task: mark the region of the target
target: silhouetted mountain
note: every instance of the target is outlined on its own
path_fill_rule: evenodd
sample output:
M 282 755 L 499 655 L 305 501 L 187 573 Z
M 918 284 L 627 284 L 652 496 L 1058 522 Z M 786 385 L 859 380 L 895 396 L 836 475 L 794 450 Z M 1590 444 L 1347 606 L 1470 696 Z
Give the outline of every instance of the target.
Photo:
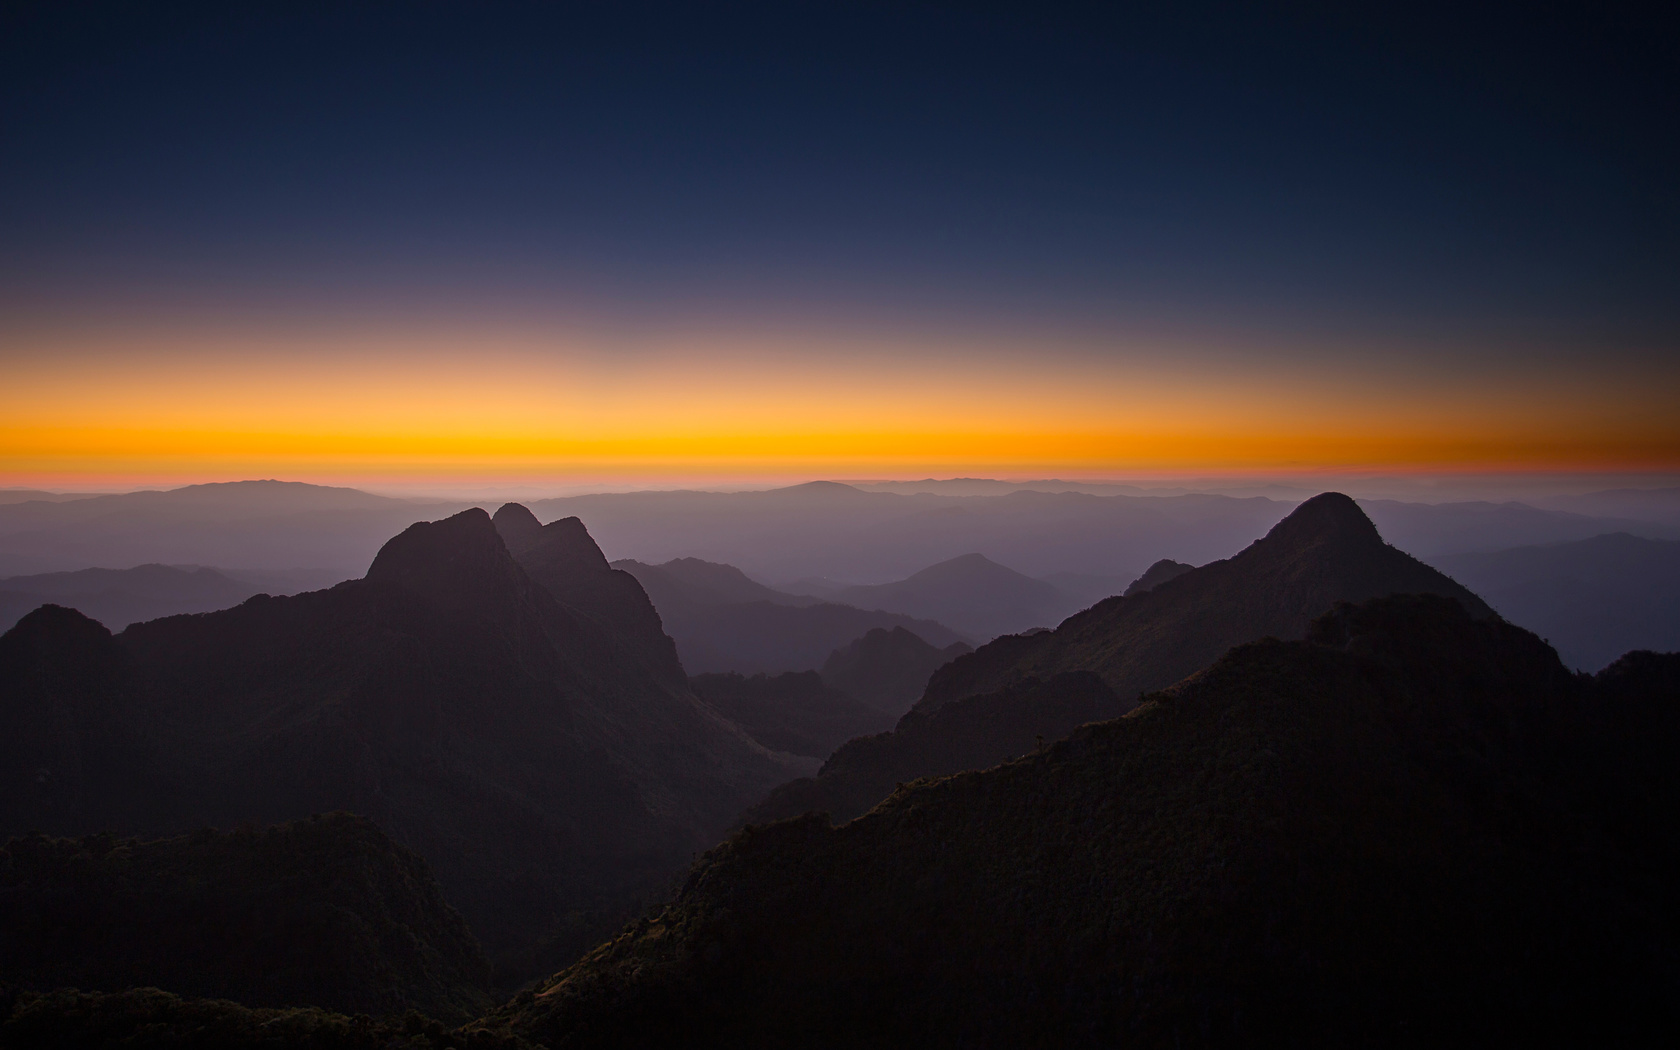
M 64 987 L 111 991 L 139 986 L 270 1007 L 311 1005 L 347 1013 L 392 1014 L 414 1009 L 459 1023 L 489 1009 L 490 966 L 460 915 L 446 905 L 425 863 L 361 817 L 335 814 L 260 830 L 252 828 L 224 834 L 209 829 L 166 840 L 142 841 L 105 834 L 76 839 L 12 838 L 0 852 L 0 981 L 43 990 Z
M 893 731 L 849 740 L 829 757 L 815 777 L 799 778 L 781 786 L 743 816 L 743 821 L 756 824 L 820 811 L 841 824 L 868 811 L 904 782 L 994 766 L 1061 738 L 1085 723 L 1117 717 L 1123 709 L 1119 699 L 1095 673 L 1070 671 L 1043 683 L 1035 678 L 1014 682 L 995 693 L 964 698 L 929 711 L 912 710 L 900 719 Z
M 1556 496 L 1537 501 L 1540 506 L 1603 518 L 1617 518 L 1660 523 L 1670 525 L 1680 525 L 1680 487 L 1650 489 L 1624 489 L 1606 490 L 1578 495 Z
M 617 574 L 600 573 L 618 592 L 562 605 L 509 555 L 488 515 L 476 508 L 442 521 L 414 525 L 383 546 L 364 579 L 289 598 L 256 597 L 231 610 L 137 624 L 116 637 L 76 612 L 44 606 L 0 639 L 0 831 L 79 834 L 102 829 L 149 836 L 246 821 L 273 822 L 340 809 L 365 814 L 425 859 L 493 956 L 509 960 L 538 938 L 593 912 L 610 911 L 662 878 L 795 767 L 776 759 L 678 685 L 653 672 L 639 654 L 658 648 L 656 639 L 609 634 L 596 617 L 625 595 Z
M 734 673 L 712 673 L 693 676 L 690 681 L 696 694 L 721 715 L 744 729 L 753 739 L 769 749 L 817 759 L 825 758 L 849 738 L 889 729 L 894 717 L 826 684 L 816 671 L 746 676 Z
M 1508 620 L 1534 631 L 1556 647 L 1566 666 L 1588 670 L 1600 669 L 1628 649 L 1680 649 L 1680 542 L 1647 539 L 1624 534 L 1610 534 L 1570 543 L 1434 558 L 1432 563 L 1474 589 Z
M 1080 607 L 1051 584 L 1029 577 L 991 561 L 980 554 L 966 554 L 929 567 L 893 583 L 845 588 L 834 599 L 860 608 L 885 610 L 938 621 L 981 640 L 1057 622 Z
M 999 768 L 907 785 L 865 817 L 836 828 L 816 816 L 748 829 L 704 856 L 672 902 L 564 972 L 518 997 L 483 1026 L 570 1048 L 835 1046 L 1022 1047 L 1269 1045 L 1665 1045 L 1679 1034 L 1672 969 L 1680 912 L 1671 888 L 1680 871 L 1679 782 L 1671 756 L 1680 744 L 1680 655 L 1631 657 L 1593 681 L 1574 678 L 1532 634 L 1437 596 L 1402 596 L 1337 608 L 1302 641 L 1248 643 L 1125 717 L 1080 728 L 1071 738 Z M 1342 509 L 1308 506 L 1328 517 L 1331 535 L 1350 524 Z
M 944 625 L 895 613 L 870 611 L 776 591 L 755 582 L 734 567 L 689 559 L 678 559 L 655 567 L 628 559 L 612 563 L 637 577 L 651 599 L 666 630 L 674 640 L 683 665 L 692 674 L 733 672 L 751 674 L 817 669 L 833 651 L 875 628 L 903 627 L 941 647 L 963 640 Z
M 419 1013 L 381 1020 L 362 1015 L 348 1016 L 315 1008 L 269 1009 L 247 1007 L 230 1001 L 183 998 L 154 988 L 139 988 L 117 993 L 94 993 L 63 989 L 48 993 L 22 993 L 12 1003 L 0 998 L 0 1048 L 121 1047 L 130 1050 L 460 1050 L 469 1045 L 476 1050 L 531 1050 L 532 1044 L 509 1034 L 476 1031 L 469 1037 Z
M 1128 585 L 1121 595 L 1125 597 L 1152 590 L 1169 580 L 1192 570 L 1195 566 L 1162 558 L 1155 563 L 1141 576 Z
M 1432 593 L 1456 598 L 1477 616 L 1492 616 L 1491 610 L 1467 588 L 1386 543 L 1351 498 L 1328 492 L 1305 502 L 1261 539 L 1229 559 L 1205 564 L 1140 594 L 1108 599 L 1066 620 L 1055 631 L 1000 639 L 952 662 L 934 675 L 919 708 L 998 689 L 1011 680 L 1075 670 L 1095 670 L 1123 700 L 1170 684 L 1207 665 L 1232 646 L 1267 636 L 1289 639 L 1303 636 L 1313 617 L 1339 601 L 1359 601 L 1395 593 Z
M 434 501 L 424 505 L 348 489 L 268 480 L 186 486 L 180 489 L 99 496 L 53 502 L 37 501 L 0 505 L 0 574 L 80 569 L 89 565 L 188 564 L 262 569 L 351 568 L 365 565 L 385 540 L 424 513 L 448 514 L 467 505 Z
M 0 631 L 8 629 L 27 612 L 47 602 L 72 606 L 116 631 L 132 623 L 178 614 L 204 612 L 230 607 L 258 593 L 260 589 L 208 568 L 185 569 L 153 564 L 124 570 L 94 569 L 0 579 Z
M 592 619 L 611 642 L 640 663 L 663 684 L 678 691 L 687 689 L 687 679 L 672 639 L 665 633 L 658 614 L 638 580 L 630 573 L 611 567 L 578 518 L 562 518 L 544 526 L 522 505 L 510 502 L 498 510 L 493 520 L 511 554 L 533 579 L 565 606 Z
M 915 634 L 901 627 L 875 628 L 843 648 L 835 650 L 823 664 L 821 674 L 825 683 L 887 714 L 894 720 L 903 715 L 922 694 L 933 671 L 952 659 L 973 650 L 967 643 L 957 642 L 937 649 Z
M 1384 544 L 1371 523 L 1347 496 L 1326 494 L 1310 500 L 1235 558 L 1183 572 L 1148 591 L 1109 599 L 1066 620 L 1057 630 L 1004 636 L 935 670 L 911 715 L 926 716 L 969 696 L 990 697 L 984 705 L 958 707 L 948 718 L 917 722 L 911 736 L 896 740 L 901 730 L 848 745 L 872 756 L 849 764 L 870 773 L 844 775 L 832 759 L 812 780 L 785 784 L 747 814 L 749 820 L 782 819 L 816 807 L 843 821 L 865 811 L 901 781 L 950 772 L 944 735 L 969 741 L 961 752 L 982 766 L 1021 753 L 1023 741 L 1059 739 L 1072 729 L 1067 712 L 1086 709 L 1081 699 L 1070 708 L 1054 699 L 1066 672 L 1095 672 L 1116 697 L 1097 717 L 1115 717 L 1129 709 L 1143 692 L 1162 688 L 1203 667 L 1232 646 L 1263 637 L 1301 637 L 1311 621 L 1311 609 L 1393 593 L 1433 592 L 1455 597 L 1482 617 L 1493 615 L 1478 598 L 1437 571 Z M 1014 714 L 997 713 L 1018 698 L 1033 701 Z M 964 725 L 969 712 L 984 712 L 984 723 Z M 1022 682 L 1040 683 L 1021 693 L 1010 688 Z M 1000 735 L 984 743 L 994 728 Z

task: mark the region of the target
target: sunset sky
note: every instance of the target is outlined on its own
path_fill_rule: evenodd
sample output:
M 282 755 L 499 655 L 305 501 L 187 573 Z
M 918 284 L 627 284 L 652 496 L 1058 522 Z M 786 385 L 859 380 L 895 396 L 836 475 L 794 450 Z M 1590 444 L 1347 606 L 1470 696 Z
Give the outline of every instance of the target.
M 1449 19 L 1213 6 L 1166 17 L 1089 12 L 1048 17 L 838 4 L 666 7 L 394 4 L 237 6 L 17 5 L 0 28 L 0 485 L 79 489 L 270 477 L 442 491 L 472 478 L 553 485 L 947 475 L 1114 477 L 1330 471 L 1680 473 L 1680 46 L 1662 24 L 1596 7 Z

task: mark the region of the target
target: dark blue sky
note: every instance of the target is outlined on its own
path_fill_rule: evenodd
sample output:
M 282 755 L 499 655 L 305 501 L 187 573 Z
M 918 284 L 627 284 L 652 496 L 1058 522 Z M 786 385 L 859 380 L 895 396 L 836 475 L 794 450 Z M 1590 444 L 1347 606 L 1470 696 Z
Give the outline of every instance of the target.
M 1680 45 L 1654 9 L 1541 5 L 1371 12 L 1363 5 L 1180 8 L 1173 16 L 1025 5 L 1012 12 L 848 4 L 660 7 L 478 4 L 92 5 L 11 5 L 0 24 L 0 305 L 13 319 L 148 309 L 574 308 L 627 316 L 708 312 L 830 318 L 955 317 L 1102 329 L 1114 325 L 1534 346 L 1536 340 L 1569 353 L 1672 354 L 1680 327 Z

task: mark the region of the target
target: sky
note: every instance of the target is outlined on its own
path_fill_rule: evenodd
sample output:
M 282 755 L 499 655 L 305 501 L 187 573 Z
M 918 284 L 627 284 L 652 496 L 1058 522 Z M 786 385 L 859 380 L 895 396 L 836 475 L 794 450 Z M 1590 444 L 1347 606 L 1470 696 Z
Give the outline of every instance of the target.
M 268 477 L 444 491 L 491 483 L 530 489 L 844 477 L 1148 477 L 1346 473 L 1680 475 L 1680 42 L 1655 6 L 1461 5 L 1436 17 L 1415 5 L 1173 5 L 1170 14 L 1063 5 L 246 4 L 216 5 L 10 4 L 0 16 L 0 485 L 84 489 Z

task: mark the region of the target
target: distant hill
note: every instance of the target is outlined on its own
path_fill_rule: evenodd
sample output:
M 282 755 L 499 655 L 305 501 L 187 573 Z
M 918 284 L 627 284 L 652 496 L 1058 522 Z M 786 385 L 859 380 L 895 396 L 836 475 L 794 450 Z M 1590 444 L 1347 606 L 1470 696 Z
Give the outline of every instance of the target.
M 346 577 L 367 564 L 385 540 L 422 515 L 445 516 L 469 504 L 413 501 L 382 497 L 352 489 L 264 480 L 187 486 L 175 490 L 138 492 L 47 502 L 0 503 L 0 574 L 82 569 L 90 565 L 129 566 L 150 563 L 260 569 L 341 569 Z
M 893 583 L 848 587 L 834 595 L 836 601 L 866 609 L 879 609 L 937 621 L 978 639 L 987 640 L 996 636 L 1054 624 L 1081 606 L 1048 582 L 1031 578 L 999 564 L 976 552 L 938 563 Z
M 901 627 L 874 628 L 848 645 L 832 652 L 821 668 L 822 680 L 828 685 L 886 713 L 894 721 L 907 711 L 922 694 L 932 673 L 954 658 L 973 650 L 967 643 L 956 642 L 938 649 L 915 634 Z
M 1590 671 L 1600 669 L 1630 649 L 1670 650 L 1680 648 L 1680 542 L 1648 539 L 1621 533 L 1567 543 L 1517 548 L 1489 553 L 1440 556 L 1431 563 L 1474 589 L 1508 620 L 1536 632 L 1554 645 L 1567 666 Z
M 237 605 L 262 589 L 209 568 L 186 569 L 154 564 L 124 570 L 92 569 L 0 579 L 0 631 L 8 629 L 27 612 L 48 602 L 75 607 L 86 615 L 118 631 L 132 623 L 173 615 L 212 611 Z
M 363 579 L 289 598 L 254 598 L 233 609 L 135 624 L 116 636 L 75 611 L 46 605 L 0 636 L 0 832 L 166 834 L 245 821 L 274 822 L 341 809 L 366 815 L 428 863 L 494 959 L 515 960 L 545 937 L 628 905 L 715 837 L 744 807 L 799 767 L 777 759 L 699 701 L 654 658 L 670 649 L 622 576 L 603 569 L 582 532 L 564 524 L 552 533 L 595 568 L 577 572 L 578 589 L 535 582 L 511 555 L 486 512 L 474 508 L 438 522 L 414 524 L 384 545 Z
M 950 1047 L 1182 1046 L 1665 1045 L 1680 1035 L 1671 965 L 1680 912 L 1670 888 L 1680 874 L 1680 781 L 1671 756 L 1680 745 L 1680 656 L 1633 655 L 1594 680 L 1577 680 L 1534 635 L 1437 596 L 1383 598 L 1323 617 L 1306 640 L 1247 644 L 1123 718 L 1099 723 L 1000 768 L 908 784 L 867 816 L 837 828 L 815 817 L 750 828 L 705 855 L 667 906 L 505 1007 L 479 1026 L 565 1047 L 808 1045 Z
M 872 611 L 775 591 L 751 580 L 737 568 L 685 558 L 655 566 L 624 559 L 612 564 L 634 575 L 653 601 L 665 630 L 674 638 L 683 665 L 690 674 L 734 672 L 749 674 L 817 669 L 831 653 L 876 628 L 904 628 L 940 648 L 964 640 L 945 625 L 890 612 Z
M 208 829 L 172 839 L 143 841 L 104 834 L 75 839 L 12 838 L 0 853 L 0 981 L 43 990 L 66 987 L 115 992 L 134 986 L 158 987 L 187 996 L 232 999 L 251 1006 L 316 1006 L 345 1013 L 396 1014 L 412 1009 L 459 1023 L 490 1007 L 490 966 L 461 916 L 446 904 L 425 863 L 364 819 L 341 813 L 263 829 L 221 833 Z
M 1052 742 L 1072 730 L 1069 711 L 1091 711 L 1086 720 L 1115 717 L 1130 709 L 1140 694 L 1162 688 L 1207 665 L 1232 646 L 1264 637 L 1299 638 L 1311 623 L 1313 609 L 1395 593 L 1435 593 L 1455 598 L 1480 618 L 1494 615 L 1481 600 L 1437 571 L 1386 545 L 1354 502 L 1338 493 L 1310 499 L 1262 538 L 1231 559 L 1182 572 L 1161 570 L 1156 577 L 1171 576 L 1153 589 L 1109 599 L 1070 618 L 1054 631 L 1002 637 L 935 670 L 921 699 L 892 733 L 854 741 L 835 755 L 814 778 L 785 784 L 748 812 L 747 820 L 779 819 L 817 808 L 842 821 L 865 811 L 901 781 L 994 764 L 1018 754 L 1039 736 Z M 1071 671 L 1098 675 L 1108 692 L 1106 701 L 1089 699 L 1089 690 L 1066 677 Z M 945 718 L 930 719 L 946 705 L 954 708 Z M 957 754 L 973 765 L 951 766 Z
M 883 731 L 892 725 L 894 717 L 826 684 L 816 671 L 746 676 L 735 673 L 712 673 L 693 676 L 689 681 L 699 698 L 732 722 L 742 727 L 753 739 L 769 749 L 819 759 L 828 757 L 837 747 L 856 736 Z

